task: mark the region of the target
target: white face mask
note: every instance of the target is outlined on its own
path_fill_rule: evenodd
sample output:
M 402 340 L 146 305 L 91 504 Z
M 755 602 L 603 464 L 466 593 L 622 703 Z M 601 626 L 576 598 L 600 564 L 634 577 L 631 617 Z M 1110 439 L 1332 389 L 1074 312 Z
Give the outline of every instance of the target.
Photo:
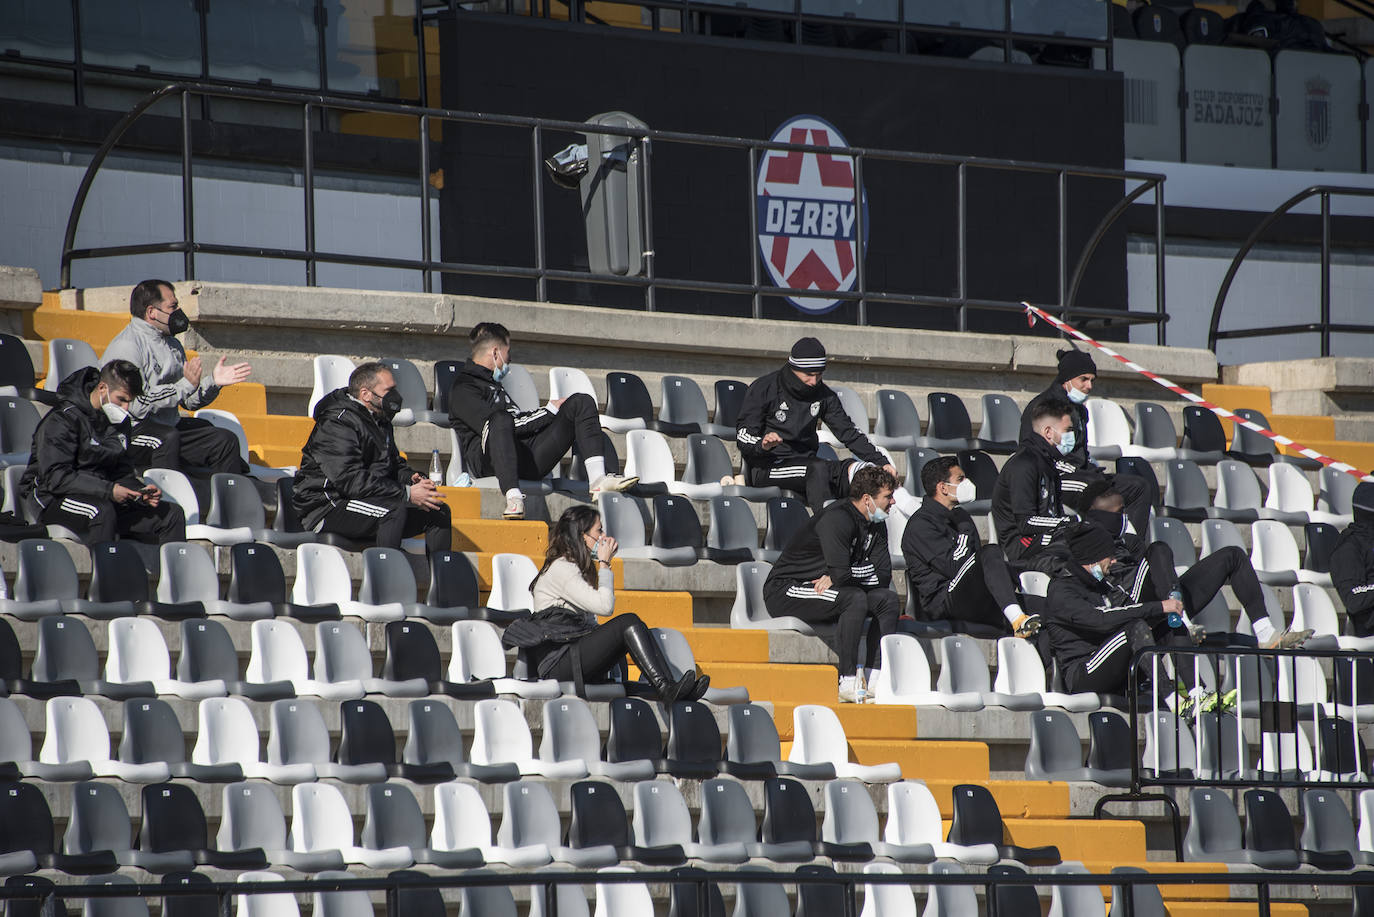
M 957 503 L 961 504 L 965 504 L 973 502 L 977 499 L 976 485 L 970 479 L 966 477 L 957 484 L 955 495 Z
M 104 414 L 111 423 L 116 425 L 121 424 L 128 418 L 128 414 L 127 410 L 111 402 L 107 399 L 103 399 L 101 407 Z
M 1057 445 L 1057 449 L 1061 455 L 1066 456 L 1073 452 L 1076 444 L 1076 438 L 1075 433 L 1071 428 L 1062 434 L 1060 441 Z
M 1081 404 L 1087 401 L 1089 397 L 1087 393 L 1069 384 L 1067 391 L 1067 396 L 1072 403 Z

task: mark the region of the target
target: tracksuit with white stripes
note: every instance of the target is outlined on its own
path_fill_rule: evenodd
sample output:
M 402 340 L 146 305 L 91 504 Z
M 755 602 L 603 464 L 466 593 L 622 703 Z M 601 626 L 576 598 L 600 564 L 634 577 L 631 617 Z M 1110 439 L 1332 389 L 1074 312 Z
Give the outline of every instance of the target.
M 839 500 L 815 515 L 790 540 L 770 572 L 763 589 L 765 606 L 772 616 L 794 616 L 810 623 L 835 623 L 833 647 L 837 655 L 840 676 L 850 676 L 856 672 L 859 643 L 867 626 L 867 666 L 877 665 L 880 638 L 895 631 L 900 609 L 898 597 L 891 587 L 891 563 L 885 522 L 870 523 L 849 499 Z M 831 577 L 831 587 L 818 592 L 813 584 L 824 575 Z
M 1007 460 L 997 477 L 991 501 L 991 512 L 998 541 L 1012 565 L 1026 569 L 1035 568 L 1053 574 L 1069 559 L 1064 539 L 1074 520 L 1063 511 L 1057 449 L 1036 432 L 1022 439 L 1019 450 Z
M 1358 636 L 1374 635 L 1374 519 L 1368 518 L 1364 511 L 1356 507 L 1354 522 L 1343 531 L 1332 553 L 1330 567 L 1333 583 L 1344 605 L 1352 634 Z
M 18 486 L 30 519 L 36 523 L 64 525 L 90 545 L 114 540 L 117 536 L 154 543 L 185 540 L 185 520 L 181 508 L 165 498 L 155 508 L 138 501 L 116 504 L 113 499 L 113 485 L 118 483 L 137 491 L 145 485 L 137 476 L 127 448 L 129 423 L 114 425 L 90 403 L 91 394 L 99 381 L 99 370 L 87 366 L 64 379 L 58 388 L 59 404 L 43 417 L 35 431 L 30 462 Z
M 234 433 L 201 419 L 179 416 L 178 406 L 194 411 L 211 406 L 221 389 L 213 381 L 213 366 L 206 362 L 198 385 L 192 385 L 184 376 L 186 356 L 183 346 L 175 337 L 164 333 L 142 319 L 134 318 L 108 345 L 102 357 L 102 366 L 116 359 L 125 359 L 139 368 L 145 387 L 144 393 L 130 404 L 129 412 L 134 421 L 129 453 L 136 467 L 160 467 L 183 471 L 203 469 L 207 473 L 244 473 L 248 470 L 240 455 L 238 440 Z
M 1074 403 L 1067 397 L 1063 384 L 1055 383 L 1031 400 L 1023 411 L 1019 435 L 1023 441 L 1032 433 L 1031 418 L 1034 409 L 1044 401 L 1055 399 L 1069 403 L 1071 407 L 1072 429 L 1075 435 L 1075 448 L 1066 456 L 1055 456 L 1055 461 L 1060 473 L 1063 503 L 1077 511 L 1087 508 L 1079 506 L 1079 497 L 1089 484 L 1104 477 L 1111 479 L 1114 487 L 1126 501 L 1126 513 L 1137 531 L 1145 531 L 1148 524 L 1150 505 L 1150 491 L 1145 481 L 1137 476 L 1109 474 L 1089 456 L 1087 427 L 1088 413 L 1086 405 Z
M 519 410 L 491 370 L 468 359 L 460 370 L 449 393 L 450 422 L 458 436 L 465 469 L 474 477 L 495 475 L 503 494 L 517 487 L 519 479 L 539 480 L 551 471 L 574 444 L 583 459 L 605 455 L 596 401 L 584 393 L 571 394 L 556 410 L 545 406 L 525 413 Z
M 351 396 L 346 388 L 340 388 L 323 397 L 314 410 L 315 425 L 305 445 L 293 491 L 293 505 L 306 529 L 375 543 L 378 547 L 399 547 L 403 538 L 424 533 L 428 553 L 450 549 L 452 536 L 450 508 L 443 503 L 437 511 L 418 507 L 409 501 L 409 488 L 415 473 L 397 451 L 391 424 Z
M 1002 610 L 1018 601 L 1010 571 L 1000 548 L 995 545 L 983 546 L 975 524 L 968 512 L 959 507 L 947 508 L 928 495 L 906 524 L 901 543 L 909 589 L 919 597 L 919 615 L 927 620 L 964 620 L 1006 629 L 1008 624 Z
M 1081 565 L 1072 563 L 1051 580 L 1042 620 L 1068 691 L 1125 694 L 1131 658 L 1138 649 L 1155 645 L 1153 623 L 1164 618 L 1161 601 L 1139 601 L 1110 581 L 1098 582 Z
M 743 460 L 747 482 L 752 486 L 775 486 L 803 495 L 814 514 L 830 499 L 843 499 L 848 496 L 850 459 L 834 461 L 817 458 L 819 423 L 823 423 L 860 460 L 882 466 L 888 461 L 856 427 L 844 410 L 837 395 L 822 382 L 807 387 L 787 365 L 750 383 L 737 416 L 737 445 Z M 782 441 L 770 449 L 763 448 L 762 441 L 768 433 L 777 433 Z

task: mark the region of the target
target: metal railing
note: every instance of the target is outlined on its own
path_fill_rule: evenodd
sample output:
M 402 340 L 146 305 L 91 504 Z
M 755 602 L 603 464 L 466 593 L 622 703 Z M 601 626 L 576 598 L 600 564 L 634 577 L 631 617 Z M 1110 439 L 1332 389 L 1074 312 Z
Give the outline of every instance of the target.
M 320 262 L 420 271 L 425 292 L 432 292 L 434 273 L 529 279 L 536 301 L 547 301 L 549 281 L 574 281 L 642 288 L 645 310 L 654 311 L 656 290 L 680 290 L 750 296 L 754 318 L 762 317 L 763 297 L 822 297 L 857 303 L 857 324 L 866 325 L 868 303 L 929 306 L 955 310 L 957 330 L 968 330 L 968 310 L 1022 314 L 1023 303 L 972 297 L 968 292 L 968 175 L 975 170 L 1052 175 L 1058 183 L 1058 301 L 1038 304 L 1050 312 L 1095 323 L 1155 323 L 1158 343 L 1165 344 L 1163 175 L 1080 166 L 842 146 L 822 146 L 648 129 L 631 130 L 580 122 L 468 112 L 279 90 L 174 83 L 151 93 L 120 119 L 87 165 L 69 215 L 61 255 L 61 286 L 70 288 L 72 264 L 77 260 L 160 253 L 182 253 L 185 278 L 195 278 L 197 253 L 302 261 L 307 285 L 314 286 Z M 664 277 L 655 270 L 651 152 L 656 143 L 736 150 L 748 172 L 751 196 L 760 155 L 775 151 L 829 154 L 853 161 L 855 203 L 858 208 L 865 162 L 872 161 L 953 167 L 956 177 L 957 294 L 942 296 L 874 290 L 868 286 L 863 257 L 858 257 L 855 290 L 823 290 L 768 286 L 761 277 L 753 198 L 740 202 L 752 220 L 747 239 L 751 280 Z M 221 97 L 298 106 L 301 112 L 304 200 L 304 249 L 203 242 L 195 237 L 191 99 L 195 97 Z M 312 119 L 321 109 L 411 116 L 418 120 L 419 258 L 403 258 L 318 250 L 313 199 L 316 185 Z M 528 131 L 534 248 L 531 266 L 435 260 L 430 225 L 431 128 L 435 122 L 444 122 L 517 128 Z M 608 134 L 627 137 L 640 153 L 644 229 L 645 269 L 641 277 L 560 269 L 547 266 L 544 208 L 543 137 L 549 131 Z M 180 100 L 182 221 L 181 239 L 78 249 L 74 242 L 88 194 L 103 164 L 127 131 L 157 102 L 174 97 Z M 1092 256 L 1110 228 L 1133 201 L 1152 191 L 1156 215 L 1156 309 L 1152 312 L 1077 306 L 1075 299 Z M 1137 183 L 1101 220 L 1070 271 L 1068 182 L 1071 177 Z M 863 219 L 856 223 L 856 252 L 864 252 Z
M 1220 340 L 1278 336 L 1299 333 L 1318 333 L 1320 337 L 1320 357 L 1330 357 L 1331 333 L 1374 334 L 1374 323 L 1366 325 L 1331 322 L 1331 197 L 1374 197 L 1374 188 L 1365 188 L 1325 185 L 1315 185 L 1295 194 L 1264 217 L 1249 235 L 1234 256 L 1215 298 L 1208 332 L 1208 349 L 1215 351 Z M 1273 326 L 1252 327 L 1222 330 L 1219 325 L 1230 288 L 1245 258 L 1267 229 L 1296 206 L 1313 197 L 1319 197 L 1321 225 L 1319 297 L 1319 316 L 1317 321 Z
M 1115 871 L 1108 873 L 931 872 L 927 874 L 834 872 L 821 869 L 780 872 L 746 869 L 735 871 L 694 869 L 679 871 L 637 868 L 623 871 L 552 871 L 495 873 L 477 870 L 427 874 L 411 872 L 378 878 L 342 878 L 232 882 L 33 885 L 7 884 L 0 888 L 0 901 L 32 902 L 43 917 L 65 913 L 65 902 L 98 899 L 147 898 L 181 899 L 214 897 L 223 917 L 236 913 L 232 905 L 236 896 L 384 891 L 386 917 L 406 917 L 398 900 L 406 891 L 531 887 L 533 894 L 543 894 L 545 915 L 557 917 L 559 886 L 671 885 L 695 887 L 697 908 L 694 917 L 708 917 L 712 885 L 791 885 L 799 888 L 836 888 L 845 902 L 841 917 L 857 917 L 860 886 L 924 888 L 971 887 L 984 892 L 986 917 L 999 917 L 998 889 L 1109 886 L 1120 895 L 1124 917 L 1134 917 L 1140 890 L 1161 886 L 1209 887 L 1253 889 L 1259 917 L 1269 917 L 1275 887 L 1345 890 L 1374 886 L 1374 870 L 1322 874 L 1279 870 L 1187 872 L 1169 872 L 1166 864 L 1159 864 L 1159 871 Z

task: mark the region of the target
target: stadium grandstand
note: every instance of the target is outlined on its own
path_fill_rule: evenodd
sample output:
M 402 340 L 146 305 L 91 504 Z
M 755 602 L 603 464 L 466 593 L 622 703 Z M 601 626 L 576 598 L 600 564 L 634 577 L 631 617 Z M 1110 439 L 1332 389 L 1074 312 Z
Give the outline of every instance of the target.
M 1374 124 L 1374 5 L 1366 0 L 633 0 L 0 0 L 0 906 L 7 917 L 648 917 L 1231 917 L 1374 917 L 1374 626 L 1374 528 Z M 809 562 L 841 516 L 855 529 L 847 587 L 891 588 L 902 611 L 894 627 L 804 620 L 778 611 L 768 576 Z M 610 675 L 580 670 L 592 636 L 562 658 L 541 598 L 569 559 L 589 600 L 615 600 L 596 634 L 620 634 Z M 1106 629 L 1072 659 L 1063 638 L 1095 576 L 1128 597 L 1092 608 L 1150 625 Z M 948 601 L 932 601 L 915 525 L 952 519 Z M 507 411 L 555 431 L 509 468 L 488 444 Z M 978 621 L 959 579 L 1006 569 L 1009 601 Z M 1007 539 L 1006 497 L 1030 459 L 1042 461 L 1016 522 L 1055 533 Z M 821 378 L 810 416 L 787 405 L 810 376 Z M 1080 683 L 1119 657 L 1121 677 L 1101 691 Z M 496 406 L 474 426 L 461 401 L 478 390 Z M 789 451 L 763 474 L 774 435 Z

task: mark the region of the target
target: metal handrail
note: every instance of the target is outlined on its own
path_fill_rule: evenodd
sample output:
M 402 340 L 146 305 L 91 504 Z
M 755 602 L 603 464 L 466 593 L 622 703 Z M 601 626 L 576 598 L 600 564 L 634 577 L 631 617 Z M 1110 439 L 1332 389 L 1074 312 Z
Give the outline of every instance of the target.
M 1060 302 L 1044 306 L 1050 312 L 1104 322 L 1156 324 L 1159 343 L 1165 343 L 1164 284 L 1157 285 L 1154 313 L 1076 306 L 1067 291 L 1075 296 L 1093 251 L 1130 202 L 1153 189 L 1159 232 L 1163 226 L 1162 175 L 1067 164 L 913 152 L 850 146 L 821 146 L 642 128 L 632 129 L 555 119 L 492 114 L 277 89 L 220 86 L 179 81 L 152 92 L 117 121 L 88 164 L 77 191 L 64 234 L 61 268 L 61 286 L 70 287 L 73 260 L 153 253 L 182 252 L 186 278 L 194 277 L 196 253 L 296 260 L 305 263 L 307 286 L 315 283 L 315 265 L 321 262 L 416 270 L 422 273 L 424 291 L 432 292 L 434 272 L 530 279 L 536 282 L 536 299 L 545 300 L 547 280 L 572 280 L 643 288 L 647 309 L 653 310 L 655 288 L 752 295 L 754 317 L 762 317 L 762 296 L 822 296 L 858 303 L 858 324 L 866 324 L 867 302 L 933 306 L 957 309 L 959 330 L 967 330 L 968 309 L 1021 313 L 1022 303 L 971 298 L 967 295 L 965 185 L 968 168 L 1056 175 L 1060 184 Z M 865 160 L 954 166 L 958 169 L 959 295 L 954 297 L 869 291 L 861 270 L 854 291 L 821 291 L 765 285 L 756 272 L 750 283 L 658 277 L 650 256 L 644 277 L 551 269 L 544 264 L 544 229 L 540 155 L 534 157 L 535 266 L 497 265 L 434 260 L 429 229 L 429 132 L 433 119 L 528 129 L 537 155 L 542 132 L 550 130 L 623 136 L 642 147 L 646 233 L 652 233 L 652 199 L 647 175 L 648 149 L 657 141 L 748 151 L 753 166 L 760 151 L 813 152 L 853 158 L 857 185 Z M 195 238 L 190 98 L 194 95 L 296 105 L 302 108 L 305 249 L 197 242 Z M 321 252 L 314 247 L 314 161 L 311 120 L 316 109 L 382 113 L 415 117 L 420 123 L 421 258 L 413 259 Z M 158 102 L 172 96 L 180 96 L 183 228 L 180 241 L 76 249 L 75 237 L 89 192 L 102 165 L 130 127 Z M 1139 186 L 1107 214 L 1091 236 L 1070 279 L 1067 275 L 1067 178 L 1072 177 L 1140 182 Z M 1157 272 L 1162 273 L 1163 245 L 1156 246 Z M 653 251 L 651 236 L 645 238 L 645 249 Z
M 1374 333 L 1374 325 L 1333 324 L 1330 319 L 1331 222 L 1330 203 L 1331 196 L 1374 197 L 1374 189 L 1331 185 L 1313 185 L 1299 192 L 1278 206 L 1256 225 L 1234 256 L 1215 298 L 1208 332 L 1208 349 L 1215 352 L 1219 340 L 1226 339 L 1260 337 L 1316 332 L 1320 334 L 1320 356 L 1329 357 L 1332 332 L 1365 334 Z M 1231 286 L 1245 258 L 1266 230 L 1295 206 L 1317 195 L 1321 198 L 1320 314 L 1317 322 L 1246 328 L 1233 330 L 1220 330 L 1221 315 Z

